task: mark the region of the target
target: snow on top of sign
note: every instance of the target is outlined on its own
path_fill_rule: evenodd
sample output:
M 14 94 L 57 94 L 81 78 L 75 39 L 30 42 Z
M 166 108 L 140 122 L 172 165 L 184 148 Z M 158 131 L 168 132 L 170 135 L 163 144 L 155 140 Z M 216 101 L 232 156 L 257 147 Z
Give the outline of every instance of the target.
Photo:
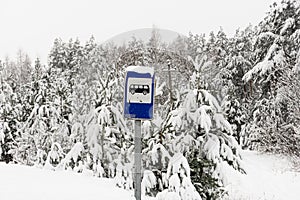
M 154 73 L 154 69 L 153 67 L 139 66 L 128 66 L 126 69 L 127 73 L 129 71 L 138 73 L 145 74 L 150 73 L 152 77 Z

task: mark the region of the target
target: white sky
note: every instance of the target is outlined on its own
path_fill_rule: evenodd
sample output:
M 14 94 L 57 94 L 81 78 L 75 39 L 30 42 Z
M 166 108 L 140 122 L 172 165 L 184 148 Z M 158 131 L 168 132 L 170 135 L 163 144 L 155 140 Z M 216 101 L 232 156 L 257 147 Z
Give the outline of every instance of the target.
M 275 0 L 163 0 L 109 0 L 105 1 L 99 0 L 0 0 L 0 59 L 4 59 L 5 55 L 15 59 L 17 50 L 21 49 L 30 55 L 33 61 L 37 56 L 41 58 L 42 62 L 46 63 L 48 54 L 52 46 L 54 39 L 59 37 L 66 41 L 69 39 L 78 37 L 83 44 L 93 34 L 98 42 L 102 42 L 114 36 L 126 31 L 143 28 L 150 28 L 154 25 L 158 28 L 167 29 L 187 35 L 190 30 L 193 33 L 207 33 L 218 30 L 221 25 L 225 32 L 231 35 L 239 27 L 245 28 L 249 23 L 256 25 L 264 16 L 269 9 L 269 5 Z

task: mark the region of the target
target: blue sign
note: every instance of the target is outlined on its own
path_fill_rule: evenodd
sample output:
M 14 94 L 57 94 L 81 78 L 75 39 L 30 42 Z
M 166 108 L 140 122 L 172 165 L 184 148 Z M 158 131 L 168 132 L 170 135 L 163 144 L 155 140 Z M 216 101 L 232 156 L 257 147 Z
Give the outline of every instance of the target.
M 138 66 L 129 66 L 126 70 L 126 75 L 124 93 L 124 115 L 126 118 L 137 119 L 148 119 L 148 120 L 153 118 L 154 102 L 154 92 L 155 88 L 154 81 L 154 69 L 150 67 Z

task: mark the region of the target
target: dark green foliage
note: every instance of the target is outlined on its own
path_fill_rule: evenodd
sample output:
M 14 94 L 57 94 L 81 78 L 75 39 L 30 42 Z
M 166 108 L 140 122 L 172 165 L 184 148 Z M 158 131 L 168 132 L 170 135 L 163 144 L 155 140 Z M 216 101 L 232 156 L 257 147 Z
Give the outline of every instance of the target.
M 205 158 L 200 156 L 198 151 L 193 152 L 195 153 L 189 155 L 188 158 L 189 164 L 191 168 L 191 179 L 196 189 L 199 193 L 201 195 L 202 199 L 209 200 L 219 199 L 223 197 L 227 194 L 226 193 L 225 189 L 219 184 L 219 180 L 218 179 L 213 177 L 212 174 L 213 170 L 216 166 L 213 162 Z

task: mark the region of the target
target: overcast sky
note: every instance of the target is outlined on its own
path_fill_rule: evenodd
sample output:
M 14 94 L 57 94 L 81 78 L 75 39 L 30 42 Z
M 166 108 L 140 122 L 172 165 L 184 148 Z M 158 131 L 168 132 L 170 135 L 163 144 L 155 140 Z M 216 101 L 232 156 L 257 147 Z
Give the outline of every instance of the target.
M 61 38 L 67 41 L 70 37 L 74 38 L 78 37 L 82 43 L 89 39 L 91 35 L 95 36 L 96 40 L 100 43 L 112 37 L 127 31 L 144 28 L 151 28 L 154 24 L 157 28 L 166 29 L 178 32 L 182 34 L 186 34 L 190 31 L 193 33 L 207 33 L 218 30 L 221 25 L 227 34 L 232 35 L 237 28 L 244 28 L 250 23 L 256 25 L 264 16 L 269 9 L 269 5 L 275 0 L 184 0 L 180 1 L 174 0 L 109 0 L 105 1 L 99 0 L 0 0 L 0 59 L 6 57 L 15 58 L 17 50 L 21 49 L 30 55 L 32 61 L 38 56 L 45 63 L 55 38 Z

